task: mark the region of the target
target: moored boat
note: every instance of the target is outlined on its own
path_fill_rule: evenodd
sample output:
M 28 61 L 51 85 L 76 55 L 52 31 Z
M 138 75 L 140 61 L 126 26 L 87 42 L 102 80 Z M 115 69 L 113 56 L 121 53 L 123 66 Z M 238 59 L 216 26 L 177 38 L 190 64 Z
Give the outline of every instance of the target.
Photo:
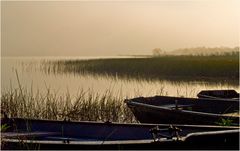
M 7 119 L 1 119 L 1 124 L 9 127 L 6 131 L 1 132 L 2 140 L 1 148 L 4 149 L 68 149 L 238 149 L 239 141 L 239 127 L 206 126 L 192 125 L 147 124 L 129 124 L 93 122 L 80 122 L 62 121 L 40 120 L 16 118 L 11 118 Z
M 126 104 L 130 108 L 137 119 L 142 123 L 155 123 L 178 124 L 191 124 L 212 125 L 234 125 L 239 126 L 239 101 L 231 99 L 227 100 L 219 99 L 193 98 L 174 97 L 162 96 L 156 96 L 154 97 L 142 97 L 131 99 L 125 100 Z
M 239 93 L 234 90 L 203 90 L 201 91 L 196 95 L 200 98 L 204 98 L 219 99 L 232 99 L 239 100 Z

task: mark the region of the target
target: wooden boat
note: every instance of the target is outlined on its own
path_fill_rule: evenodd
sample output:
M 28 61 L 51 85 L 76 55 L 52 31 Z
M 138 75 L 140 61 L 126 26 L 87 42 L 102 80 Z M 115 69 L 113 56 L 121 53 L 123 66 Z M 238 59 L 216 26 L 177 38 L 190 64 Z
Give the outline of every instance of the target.
M 234 90 L 204 90 L 200 92 L 196 95 L 200 98 L 205 98 L 220 99 L 220 98 L 227 99 L 234 99 L 239 100 L 239 93 L 238 93 Z
M 9 119 L 1 119 L 1 124 L 10 126 L 7 130 L 1 133 L 1 148 L 10 150 L 15 149 L 65 149 L 69 150 L 74 149 L 130 149 L 238 149 L 239 143 L 239 127 L 205 126 L 189 125 L 149 124 L 125 124 L 106 122 L 107 123 L 95 122 L 83 122 L 60 121 L 40 120 L 16 118 L 11 118 Z
M 126 100 L 124 101 L 131 110 L 137 119 L 142 123 L 157 123 L 178 124 L 191 124 L 214 125 L 239 125 L 239 101 L 231 99 L 227 100 L 219 99 L 193 98 L 173 97 L 163 96 L 157 96 L 153 97 L 145 97 L 147 98 L 142 97 Z

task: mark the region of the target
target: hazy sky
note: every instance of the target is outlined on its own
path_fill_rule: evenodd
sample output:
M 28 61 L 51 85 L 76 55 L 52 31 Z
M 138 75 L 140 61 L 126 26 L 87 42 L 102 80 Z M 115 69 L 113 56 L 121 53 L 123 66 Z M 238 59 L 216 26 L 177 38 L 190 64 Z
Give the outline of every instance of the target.
M 2 56 L 84 56 L 90 56 L 128 54 L 151 54 L 152 49 L 159 47 L 165 50 L 171 50 L 179 48 L 205 46 L 210 47 L 223 46 L 234 47 L 239 45 L 239 36 L 240 0 L 194 0 L 146 1 L 142 1 L 93 1 L 89 2 L 83 1 L 30 1 L 26 2 L 20 1 L 19 2 L 9 1 L 1 2 L 1 52 Z

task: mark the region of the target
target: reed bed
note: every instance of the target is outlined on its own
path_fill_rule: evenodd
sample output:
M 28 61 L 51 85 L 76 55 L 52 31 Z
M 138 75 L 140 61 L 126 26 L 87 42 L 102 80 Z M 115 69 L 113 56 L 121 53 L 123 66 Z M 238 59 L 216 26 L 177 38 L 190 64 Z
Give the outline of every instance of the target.
M 116 122 L 131 123 L 136 121 L 133 115 L 124 103 L 123 98 L 119 95 L 113 95 L 111 91 L 106 91 L 106 93 L 102 95 L 88 91 L 87 92 L 81 91 L 75 97 L 71 97 L 68 93 L 61 95 L 59 95 L 48 90 L 46 94 L 42 94 L 39 92 L 34 93 L 23 88 L 18 88 L 13 90 L 2 92 L 1 101 L 1 111 L 5 113 L 9 117 L 18 117 L 31 118 L 42 119 L 61 120 L 86 121 L 100 121 L 107 122 L 105 121 Z
M 141 58 L 130 58 L 108 59 L 81 60 L 69 60 L 47 61 L 42 69 L 48 73 L 58 73 L 65 74 L 63 73 L 84 74 L 89 74 L 99 76 L 108 76 L 122 78 L 127 79 L 150 80 L 160 80 L 164 79 L 174 81 L 194 81 L 198 80 L 212 82 L 220 82 L 224 83 L 227 81 L 228 83 L 238 85 L 239 81 L 239 53 L 230 54 L 211 56 L 164 56 Z

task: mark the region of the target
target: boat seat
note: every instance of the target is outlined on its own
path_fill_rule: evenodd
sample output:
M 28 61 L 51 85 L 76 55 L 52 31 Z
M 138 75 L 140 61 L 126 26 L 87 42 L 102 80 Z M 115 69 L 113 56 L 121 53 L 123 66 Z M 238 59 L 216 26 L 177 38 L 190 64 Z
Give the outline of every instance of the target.
M 240 117 L 240 113 L 238 112 L 233 112 L 235 113 L 230 113 L 222 114 L 225 116 L 236 117 Z

